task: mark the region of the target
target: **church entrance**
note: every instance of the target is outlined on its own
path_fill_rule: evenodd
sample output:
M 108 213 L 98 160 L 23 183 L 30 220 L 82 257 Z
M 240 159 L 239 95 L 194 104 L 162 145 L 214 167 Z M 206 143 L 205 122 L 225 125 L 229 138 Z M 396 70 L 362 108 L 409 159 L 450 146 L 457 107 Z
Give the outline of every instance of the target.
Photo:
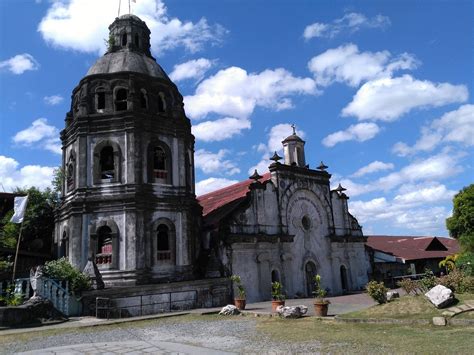
M 348 291 L 347 272 L 346 268 L 343 264 L 340 268 L 341 285 L 343 294 L 344 293 L 347 293 Z
M 316 269 L 316 265 L 312 262 L 308 261 L 305 266 L 305 270 L 306 288 L 306 296 L 308 297 L 312 297 L 315 290 L 314 279 L 314 275 L 315 277 L 317 273 Z

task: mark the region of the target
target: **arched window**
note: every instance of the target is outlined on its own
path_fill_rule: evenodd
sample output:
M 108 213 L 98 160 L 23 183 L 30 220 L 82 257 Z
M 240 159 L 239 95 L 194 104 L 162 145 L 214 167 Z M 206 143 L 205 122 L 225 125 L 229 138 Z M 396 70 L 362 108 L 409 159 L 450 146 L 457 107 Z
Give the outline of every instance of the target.
M 105 92 L 103 88 L 97 88 L 96 91 L 96 109 L 97 111 L 105 109 Z
M 128 109 L 127 99 L 128 93 L 127 95 L 127 90 L 123 88 L 121 88 L 117 90 L 115 94 L 115 107 L 116 111 L 123 111 Z
M 139 47 L 139 38 L 138 34 L 135 34 L 134 37 L 134 43 L 136 47 Z
M 125 32 L 122 36 L 122 46 L 126 46 L 127 44 L 127 35 Z
M 280 282 L 280 276 L 278 270 L 274 270 L 276 269 L 272 270 L 271 277 L 272 283 L 275 282 Z
M 69 254 L 69 239 L 66 231 L 63 231 L 63 232 L 60 244 L 60 257 L 64 257 L 68 258 Z
M 174 264 L 175 256 L 175 232 L 174 227 L 171 221 L 167 220 L 165 221 L 163 220 L 156 228 L 156 241 L 155 243 L 156 263 L 161 264 Z
M 112 235 L 112 231 L 110 227 L 106 226 L 101 226 L 97 231 L 97 241 L 96 258 L 96 262 L 98 265 L 107 264 L 112 264 L 113 252 Z
M 71 161 L 68 163 L 66 175 L 67 187 L 68 192 L 74 188 L 74 165 Z
M 306 296 L 311 297 L 313 296 L 313 291 L 315 290 L 314 275 L 315 277 L 317 273 L 316 269 L 316 265 L 311 261 L 308 261 L 305 266 L 306 286 Z
M 143 109 L 147 109 L 148 107 L 148 99 L 146 91 L 143 89 L 141 89 L 140 92 L 140 107 Z
M 171 155 L 167 146 L 162 143 L 156 144 L 150 144 L 149 155 L 148 163 L 150 167 L 150 177 L 149 182 L 157 184 L 167 184 L 171 183 Z
M 100 167 L 100 173 L 101 179 L 114 179 L 115 177 L 114 149 L 110 146 L 105 146 L 100 152 L 99 163 Z
M 165 112 L 166 110 L 166 103 L 165 96 L 163 92 L 159 92 L 158 99 L 158 112 L 161 113 Z

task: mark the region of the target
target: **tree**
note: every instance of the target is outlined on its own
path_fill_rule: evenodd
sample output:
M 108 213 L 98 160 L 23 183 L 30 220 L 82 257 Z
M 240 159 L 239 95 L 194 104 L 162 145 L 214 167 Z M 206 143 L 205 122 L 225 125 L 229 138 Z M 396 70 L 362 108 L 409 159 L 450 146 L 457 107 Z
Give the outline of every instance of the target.
M 458 239 L 461 246 L 462 251 L 466 253 L 474 253 L 474 184 L 468 185 L 470 186 L 465 187 L 453 197 L 453 215 L 446 219 L 446 225 L 452 237 Z

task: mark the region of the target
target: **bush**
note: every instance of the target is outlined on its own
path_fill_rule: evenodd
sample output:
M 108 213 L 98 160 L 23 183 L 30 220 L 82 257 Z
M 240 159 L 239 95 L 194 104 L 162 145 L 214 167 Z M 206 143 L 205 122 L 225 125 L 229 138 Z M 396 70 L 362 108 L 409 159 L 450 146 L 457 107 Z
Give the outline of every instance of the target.
M 440 284 L 451 289 L 453 292 L 460 293 L 467 293 L 474 292 L 474 277 L 468 275 L 459 270 L 460 269 L 455 269 L 447 275 L 442 277 L 438 279 L 439 283 Z
M 466 252 L 466 253 L 459 254 L 455 261 L 456 265 L 457 268 L 462 270 L 463 272 L 469 276 L 474 276 L 474 253 L 470 252 Z
M 18 293 L 14 293 L 14 286 L 9 286 L 6 290 L 5 294 L 2 297 L 0 294 L 0 305 L 4 304 L 8 306 L 17 306 L 22 304 L 23 302 L 23 295 Z
M 380 304 L 386 303 L 387 301 L 386 292 L 387 294 L 388 289 L 384 286 L 383 282 L 371 281 L 366 285 L 366 289 L 369 296 L 373 299 Z
M 419 281 L 419 285 L 422 292 L 425 293 L 438 284 L 439 284 L 438 279 L 433 273 L 431 270 L 426 269 L 425 272 L 425 276 Z
M 401 287 L 406 293 L 408 295 L 412 294 L 416 296 L 419 292 L 419 283 L 409 278 L 405 278 L 397 282 L 397 286 Z
M 88 275 L 81 272 L 71 265 L 67 259 L 63 257 L 57 260 L 50 261 L 45 263 L 44 272 L 45 275 L 52 279 L 60 280 L 69 282 L 71 290 L 74 292 L 78 292 L 89 289 L 91 286 L 91 281 Z
M 283 301 L 285 300 L 285 296 L 282 289 L 283 287 L 281 283 L 279 282 L 272 282 L 272 299 L 275 300 Z
M 241 299 L 245 299 L 246 297 L 246 292 L 244 286 L 242 285 L 240 276 L 236 275 L 232 275 L 230 278 L 230 279 L 234 284 L 236 287 L 238 291 L 238 298 Z

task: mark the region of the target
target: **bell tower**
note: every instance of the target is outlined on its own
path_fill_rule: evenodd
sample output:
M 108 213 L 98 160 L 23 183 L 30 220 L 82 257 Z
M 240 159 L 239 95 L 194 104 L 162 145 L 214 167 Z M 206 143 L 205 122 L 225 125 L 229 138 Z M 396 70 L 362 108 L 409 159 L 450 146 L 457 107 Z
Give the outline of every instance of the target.
M 295 125 L 292 125 L 293 133 L 282 141 L 284 154 L 284 163 L 287 165 L 303 167 L 306 165 L 305 160 L 305 156 L 304 147 L 305 143 L 296 133 L 296 129 Z
M 109 26 L 108 51 L 93 65 L 72 93 L 71 111 L 66 114 L 66 125 L 61 134 L 63 154 L 62 165 L 65 176 L 63 188 L 63 200 L 57 216 L 56 237 L 59 252 L 68 258 L 76 266 L 82 269 L 89 258 L 94 258 L 103 276 L 107 285 L 122 285 L 146 282 L 175 281 L 193 278 L 192 269 L 198 250 L 197 238 L 200 225 L 201 208 L 197 203 L 194 192 L 194 137 L 191 133 L 191 124 L 184 111 L 183 98 L 175 85 L 152 56 L 150 50 L 150 32 L 145 22 L 133 15 L 122 15 Z

